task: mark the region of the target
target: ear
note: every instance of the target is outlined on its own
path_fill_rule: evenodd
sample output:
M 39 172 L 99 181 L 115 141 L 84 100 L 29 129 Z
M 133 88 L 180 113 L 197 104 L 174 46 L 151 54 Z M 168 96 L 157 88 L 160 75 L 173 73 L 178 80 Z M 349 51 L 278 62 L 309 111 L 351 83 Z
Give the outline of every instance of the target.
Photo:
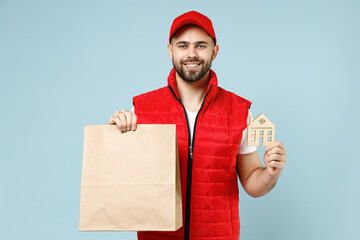
M 167 47 L 168 52 L 170 60 L 172 61 L 172 48 L 171 44 L 168 44 Z
M 217 46 L 216 44 L 213 49 L 213 54 L 212 61 L 214 61 L 217 55 L 219 48 L 218 44 Z

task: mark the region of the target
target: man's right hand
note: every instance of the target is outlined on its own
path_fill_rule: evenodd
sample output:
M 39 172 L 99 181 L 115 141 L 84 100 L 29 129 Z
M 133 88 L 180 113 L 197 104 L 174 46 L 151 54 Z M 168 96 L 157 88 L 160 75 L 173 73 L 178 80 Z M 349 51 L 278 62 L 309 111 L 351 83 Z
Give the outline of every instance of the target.
M 116 111 L 112 117 L 108 120 L 107 124 L 110 125 L 114 125 L 116 124 L 122 132 L 130 131 L 131 130 L 135 131 L 137 127 L 137 117 L 134 112 L 123 109 L 124 110 L 118 111 Z

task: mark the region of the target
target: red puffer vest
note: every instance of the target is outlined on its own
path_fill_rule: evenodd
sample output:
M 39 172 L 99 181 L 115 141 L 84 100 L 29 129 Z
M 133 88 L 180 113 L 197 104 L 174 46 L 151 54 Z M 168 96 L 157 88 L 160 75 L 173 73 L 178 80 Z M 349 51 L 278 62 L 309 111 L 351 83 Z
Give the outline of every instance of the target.
M 168 240 L 177 239 L 206 240 L 210 239 L 219 240 L 239 239 L 240 222 L 238 205 L 239 201 L 236 168 L 236 157 L 242 137 L 242 133 L 247 125 L 247 119 L 250 102 L 217 86 L 217 78 L 215 73 L 210 69 L 210 78 L 204 100 L 196 118 L 192 145 L 184 106 L 182 105 L 176 85 L 175 69 L 172 69 L 168 78 L 168 86 L 134 97 L 133 101 L 139 124 L 176 124 L 178 148 L 179 153 L 183 214 L 183 227 L 173 232 L 138 232 L 138 240 Z

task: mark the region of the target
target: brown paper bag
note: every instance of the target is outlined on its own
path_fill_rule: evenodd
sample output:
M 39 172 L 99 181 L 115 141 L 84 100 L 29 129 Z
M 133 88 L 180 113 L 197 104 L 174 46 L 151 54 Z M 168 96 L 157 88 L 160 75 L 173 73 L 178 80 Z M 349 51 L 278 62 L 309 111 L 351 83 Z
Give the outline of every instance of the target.
M 163 125 L 139 124 L 136 131 L 130 131 L 123 133 L 114 125 L 85 126 L 81 192 L 79 231 L 120 231 L 125 230 L 144 231 L 148 230 L 165 231 L 174 231 L 182 227 L 182 211 L 180 179 L 175 125 Z

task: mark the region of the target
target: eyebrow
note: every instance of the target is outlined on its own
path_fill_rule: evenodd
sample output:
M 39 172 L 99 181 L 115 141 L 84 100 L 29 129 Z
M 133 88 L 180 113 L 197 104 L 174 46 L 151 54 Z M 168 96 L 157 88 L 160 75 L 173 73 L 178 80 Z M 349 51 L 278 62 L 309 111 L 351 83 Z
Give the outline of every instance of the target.
M 180 41 L 176 43 L 176 45 L 183 44 L 188 44 L 189 46 L 190 42 L 186 41 Z M 194 43 L 195 45 L 204 44 L 208 44 L 208 42 L 204 41 L 198 41 Z

